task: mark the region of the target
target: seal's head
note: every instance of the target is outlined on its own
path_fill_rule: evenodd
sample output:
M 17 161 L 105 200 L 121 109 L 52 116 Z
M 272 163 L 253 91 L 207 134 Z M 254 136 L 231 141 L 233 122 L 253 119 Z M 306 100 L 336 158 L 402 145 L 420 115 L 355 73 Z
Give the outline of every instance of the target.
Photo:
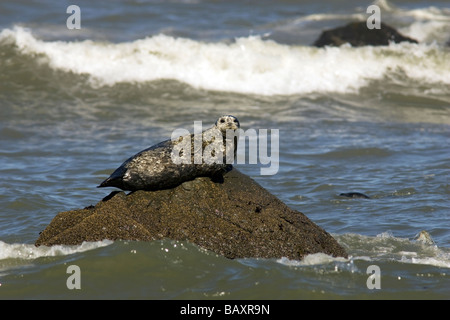
M 215 125 L 224 135 L 226 132 L 226 130 L 236 130 L 240 128 L 240 124 L 238 119 L 235 117 L 231 115 L 223 115 L 225 116 L 221 116 L 216 122 Z

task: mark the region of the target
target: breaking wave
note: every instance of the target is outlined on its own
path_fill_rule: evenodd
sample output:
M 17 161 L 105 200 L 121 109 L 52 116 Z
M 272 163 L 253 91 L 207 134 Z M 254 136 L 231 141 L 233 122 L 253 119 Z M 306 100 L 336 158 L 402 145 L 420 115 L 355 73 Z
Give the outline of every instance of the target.
M 158 35 L 130 42 L 112 43 L 91 40 L 79 41 L 44 41 L 35 37 L 30 30 L 22 27 L 15 27 L 11 29 L 4 29 L 0 34 L 0 48 L 6 46 L 13 47 L 16 55 L 25 55 L 34 59 L 40 65 L 44 64 L 55 70 L 87 76 L 92 86 L 110 86 L 120 83 L 140 83 L 168 79 L 178 81 L 199 89 L 263 95 L 287 95 L 320 92 L 353 93 L 375 81 L 391 76 L 421 83 L 438 83 L 442 85 L 450 84 L 450 64 L 450 53 L 437 44 L 417 44 L 403 43 L 380 47 L 367 46 L 358 48 L 349 46 L 318 48 L 306 46 L 280 44 L 271 40 L 264 40 L 257 36 L 238 38 L 232 43 L 207 43 L 189 39 Z
M 18 259 L 31 260 L 43 257 L 47 257 L 62 256 L 108 246 L 114 242 L 110 240 L 102 240 L 104 241 L 92 242 L 84 242 L 81 244 L 72 246 L 66 245 L 42 246 L 37 247 L 32 244 L 28 244 L 16 243 L 10 244 L 0 241 L 0 261 L 6 259 Z
M 434 244 L 427 244 L 415 239 L 396 237 L 388 231 L 373 237 L 356 234 L 350 234 L 334 235 L 340 244 L 347 248 L 349 255 L 349 259 L 345 259 L 340 257 L 332 257 L 322 253 L 312 254 L 307 256 L 300 261 L 292 260 L 285 258 L 278 259 L 277 262 L 288 266 L 309 266 L 333 264 L 344 270 L 355 271 L 356 269 L 354 262 L 359 261 L 370 261 L 375 263 L 386 261 L 391 261 L 408 264 L 427 265 L 450 269 L 450 251 L 446 248 L 441 248 Z

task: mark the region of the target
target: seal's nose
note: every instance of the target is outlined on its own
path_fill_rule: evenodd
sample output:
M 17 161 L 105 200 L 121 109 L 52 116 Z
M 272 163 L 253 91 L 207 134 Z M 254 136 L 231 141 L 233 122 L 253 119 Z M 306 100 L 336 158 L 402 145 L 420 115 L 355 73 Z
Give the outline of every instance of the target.
M 232 122 L 228 122 L 227 125 L 228 128 L 234 129 L 238 129 L 239 127 L 240 126 L 236 123 Z

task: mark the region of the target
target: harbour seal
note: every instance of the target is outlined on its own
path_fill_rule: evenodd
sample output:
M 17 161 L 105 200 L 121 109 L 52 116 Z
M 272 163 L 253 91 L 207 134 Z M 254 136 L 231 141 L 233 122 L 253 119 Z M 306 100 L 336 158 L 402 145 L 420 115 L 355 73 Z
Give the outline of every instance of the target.
M 129 158 L 97 187 L 116 187 L 127 191 L 146 190 L 155 190 L 171 188 L 200 176 L 213 177 L 221 176 L 232 168 L 231 163 L 236 155 L 238 135 L 240 124 L 237 118 L 231 115 L 224 115 L 219 118 L 212 127 L 199 134 L 190 134 L 166 140 L 144 150 Z

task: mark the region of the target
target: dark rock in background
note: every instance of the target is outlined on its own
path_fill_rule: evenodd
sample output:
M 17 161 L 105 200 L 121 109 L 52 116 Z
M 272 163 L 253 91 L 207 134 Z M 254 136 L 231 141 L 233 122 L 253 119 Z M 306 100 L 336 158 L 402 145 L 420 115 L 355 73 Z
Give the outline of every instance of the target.
M 362 193 L 356 192 L 350 192 L 348 193 L 341 193 L 340 196 L 351 198 L 359 198 L 370 199 L 370 197 Z
M 393 42 L 397 43 L 405 41 L 414 43 L 418 43 L 416 40 L 403 36 L 393 28 L 381 22 L 381 29 L 369 29 L 365 22 L 354 22 L 350 23 L 345 26 L 329 30 L 323 31 L 320 37 L 312 44 L 317 47 L 332 46 L 339 46 L 348 43 L 355 47 L 368 45 L 377 46 L 389 45 L 389 42 Z

